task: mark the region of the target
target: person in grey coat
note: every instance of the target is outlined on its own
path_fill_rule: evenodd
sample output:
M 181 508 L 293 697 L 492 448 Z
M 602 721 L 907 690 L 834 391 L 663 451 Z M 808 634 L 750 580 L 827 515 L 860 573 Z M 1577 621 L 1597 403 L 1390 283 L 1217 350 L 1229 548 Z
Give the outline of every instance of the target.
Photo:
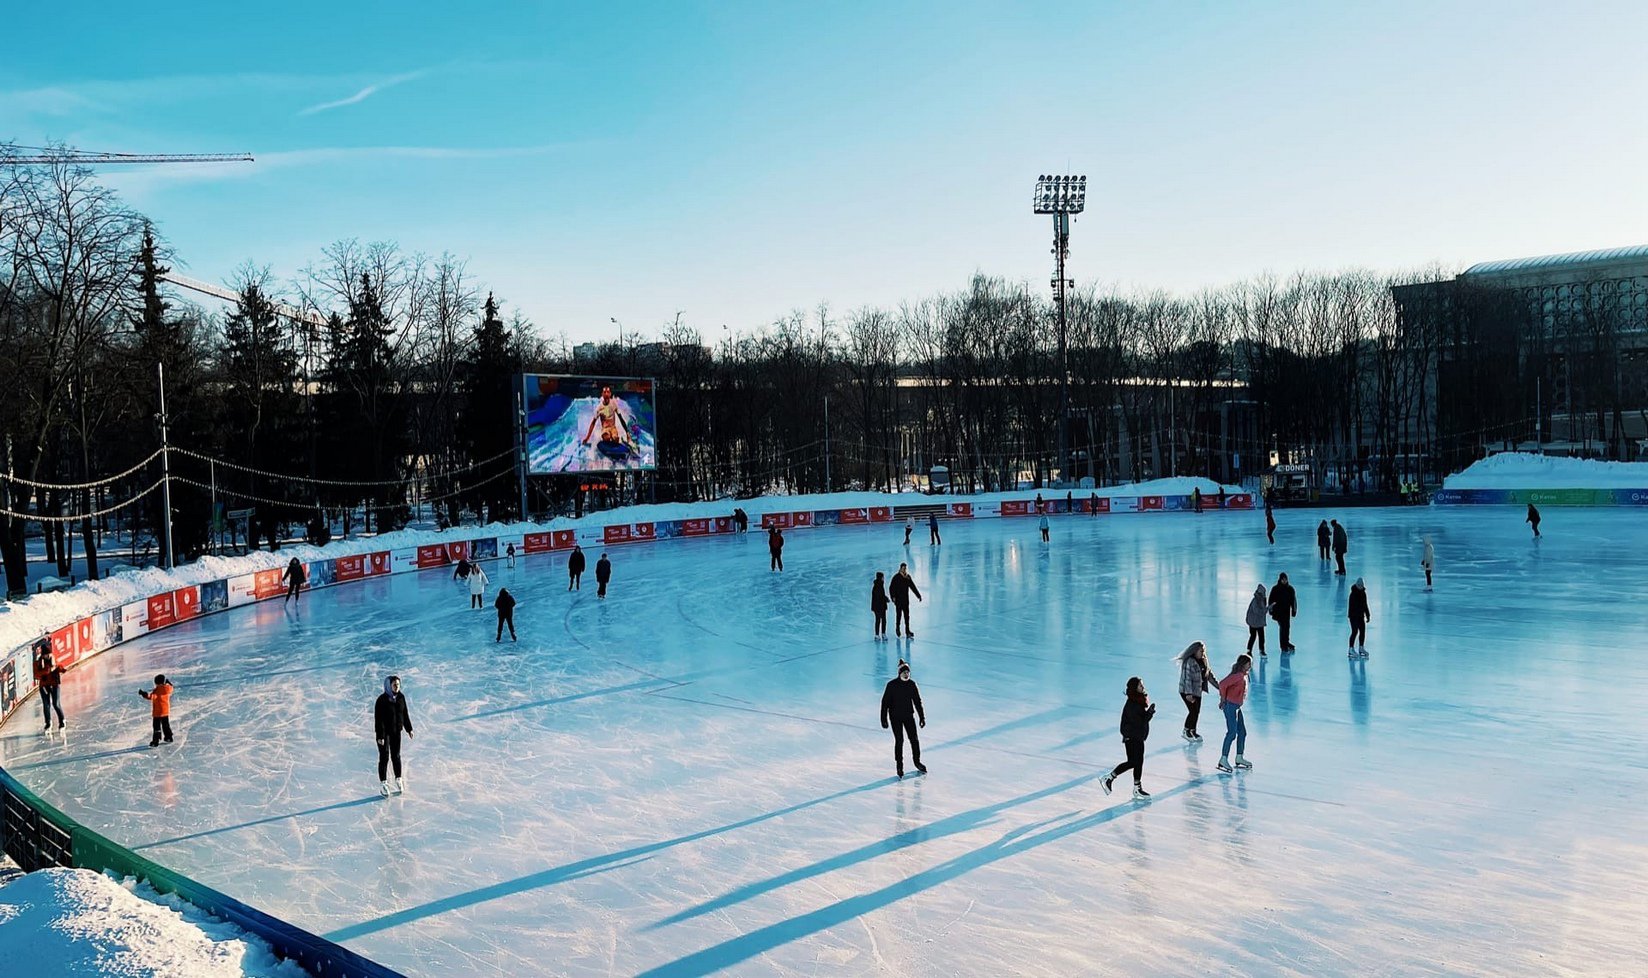
M 1184 740 L 1198 743 L 1203 739 L 1197 730 L 1202 698 L 1214 681 L 1212 671 L 1206 656 L 1205 643 L 1195 640 L 1176 658 L 1181 668 L 1179 691 L 1187 710 L 1183 733 Z
M 1249 631 L 1247 649 L 1250 653 L 1256 640 L 1259 647 L 1261 656 L 1265 656 L 1265 637 L 1266 617 L 1268 609 L 1265 587 L 1261 584 L 1256 587 L 1254 594 L 1246 610 L 1245 619 Z

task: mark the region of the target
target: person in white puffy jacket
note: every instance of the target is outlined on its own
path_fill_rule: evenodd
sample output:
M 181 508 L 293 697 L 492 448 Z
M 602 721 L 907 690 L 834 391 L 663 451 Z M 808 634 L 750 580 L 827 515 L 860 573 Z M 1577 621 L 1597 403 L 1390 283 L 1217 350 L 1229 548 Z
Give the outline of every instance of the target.
M 484 605 L 484 595 L 486 585 L 489 581 L 488 577 L 478 564 L 473 564 L 467 578 L 469 586 L 469 591 L 471 598 L 470 609 L 482 609 Z

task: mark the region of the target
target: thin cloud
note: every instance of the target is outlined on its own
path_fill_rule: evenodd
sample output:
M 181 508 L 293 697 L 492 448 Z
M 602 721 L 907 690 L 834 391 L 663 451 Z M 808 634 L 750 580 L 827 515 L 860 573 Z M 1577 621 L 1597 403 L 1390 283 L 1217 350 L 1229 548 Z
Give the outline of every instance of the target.
M 254 152 L 254 163 L 221 163 L 167 166 L 130 170 L 110 168 L 100 172 L 104 180 L 125 192 L 139 194 L 179 185 L 255 179 L 276 170 L 378 161 L 389 159 L 441 161 L 503 159 L 546 155 L 565 150 L 576 143 L 504 147 L 370 146 L 352 147 L 322 147 L 288 151 Z
M 348 97 L 310 106 L 299 111 L 298 116 L 307 116 L 360 103 L 380 92 L 395 86 L 419 79 L 428 73 L 426 69 L 392 76 L 382 81 L 367 85 Z

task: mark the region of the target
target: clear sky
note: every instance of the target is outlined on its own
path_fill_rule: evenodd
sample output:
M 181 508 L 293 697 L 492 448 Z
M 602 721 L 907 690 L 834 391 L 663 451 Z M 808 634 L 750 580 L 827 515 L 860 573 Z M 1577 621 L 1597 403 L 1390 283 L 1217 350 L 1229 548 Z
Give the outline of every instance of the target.
M 708 337 L 826 302 L 839 312 L 957 289 L 977 270 L 1044 285 L 1049 276 L 1049 220 L 1029 213 L 1035 175 L 1066 170 L 1089 175 L 1088 211 L 1073 230 L 1071 273 L 1080 280 L 1189 290 L 1269 271 L 1360 265 L 1392 269 L 1648 242 L 1648 3 L 972 3 L 827 2 L 597 4 L 401 2 L 140 5 L 94 1 L 9 4 L 0 67 L 0 139 L 123 151 L 252 151 L 256 164 L 131 168 L 106 175 L 158 223 L 190 275 L 219 281 L 247 258 L 290 276 L 336 238 L 390 239 L 413 251 L 457 253 L 511 307 L 576 340 L 656 330 L 679 310 Z

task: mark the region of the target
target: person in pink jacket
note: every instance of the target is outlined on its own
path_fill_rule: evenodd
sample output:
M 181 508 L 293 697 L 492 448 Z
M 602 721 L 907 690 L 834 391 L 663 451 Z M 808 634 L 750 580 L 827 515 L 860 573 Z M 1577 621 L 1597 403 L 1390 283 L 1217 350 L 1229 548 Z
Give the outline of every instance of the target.
M 1244 653 L 1237 658 L 1229 675 L 1219 683 L 1220 707 L 1225 717 L 1227 730 L 1217 768 L 1224 773 L 1232 773 L 1234 769 L 1251 769 L 1252 765 L 1244 757 L 1246 730 L 1242 707 L 1246 697 L 1248 685 L 1248 675 L 1252 665 L 1252 657 Z M 1236 754 L 1233 768 L 1228 759 L 1232 742 L 1236 743 Z

